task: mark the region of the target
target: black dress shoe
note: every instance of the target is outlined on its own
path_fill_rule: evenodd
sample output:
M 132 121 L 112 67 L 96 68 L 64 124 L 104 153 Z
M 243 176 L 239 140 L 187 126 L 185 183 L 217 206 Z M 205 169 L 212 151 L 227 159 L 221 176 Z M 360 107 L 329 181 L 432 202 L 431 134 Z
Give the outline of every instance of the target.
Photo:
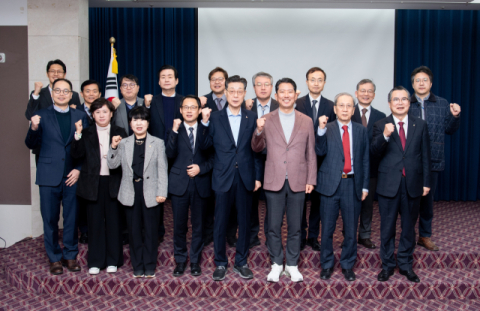
M 191 269 L 191 275 L 194 276 L 200 276 L 202 273 L 200 265 L 197 263 L 191 263 L 190 267 Z
M 185 261 L 180 263 L 177 263 L 175 268 L 173 272 L 173 275 L 176 277 L 183 275 L 185 271 L 186 265 Z
M 216 281 L 223 281 L 227 272 L 227 267 L 225 266 L 217 266 L 213 274 L 213 280 Z
M 372 240 L 368 238 L 366 239 L 360 239 L 359 237 L 358 242 L 358 244 L 362 245 L 367 248 L 370 249 L 375 249 L 376 247 L 376 245 L 371 241 Z
M 407 270 L 409 271 L 399 269 L 399 273 L 402 275 L 406 276 L 407 279 L 412 282 L 419 283 L 420 281 L 419 277 L 417 276 L 413 270 L 414 269 Z
M 158 239 L 158 245 L 160 245 L 164 240 L 164 236 L 160 236 Z
M 378 275 L 377 280 L 381 282 L 384 282 L 389 280 L 389 277 L 393 275 L 394 274 L 394 270 L 388 270 L 382 269 L 380 273 Z
M 352 269 L 342 269 L 342 273 L 347 281 L 354 281 L 356 278 L 355 274 Z
M 309 238 L 306 244 L 310 246 L 314 251 L 319 251 L 321 250 L 321 246 L 317 239 L 315 238 Z
M 248 264 L 243 265 L 245 266 L 240 266 L 234 265 L 233 270 L 235 273 L 239 274 L 242 278 L 247 279 L 251 279 L 253 278 L 253 274 L 251 270 L 249 269 Z
M 303 251 L 305 248 L 307 244 L 307 240 L 306 239 L 302 239 L 301 242 L 300 246 L 300 250 Z
M 249 247 L 250 249 L 261 244 L 259 240 L 258 239 L 253 242 L 251 242 Z
M 233 239 L 228 239 L 227 237 L 227 244 L 230 245 L 228 246 L 233 248 L 236 247 L 237 243 L 236 238 L 235 240 Z
M 79 243 L 83 244 L 87 244 L 88 242 L 88 234 L 86 233 L 81 233 L 79 240 Z
M 334 270 L 333 267 L 332 268 L 322 269 L 320 276 L 321 279 L 326 280 L 330 279 L 331 275 L 332 275 Z
M 344 244 L 344 240 L 342 240 L 340 247 L 343 248 Z

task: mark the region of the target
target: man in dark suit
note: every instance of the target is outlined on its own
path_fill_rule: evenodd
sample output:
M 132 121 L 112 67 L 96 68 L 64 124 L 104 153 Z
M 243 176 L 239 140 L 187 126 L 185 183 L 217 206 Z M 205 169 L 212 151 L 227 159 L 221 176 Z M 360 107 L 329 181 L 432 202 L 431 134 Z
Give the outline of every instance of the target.
M 253 192 L 259 189 L 261 185 L 260 178 L 259 161 L 251 147 L 251 138 L 256 126 L 256 116 L 253 112 L 240 108 L 244 99 L 247 81 L 239 76 L 232 76 L 226 80 L 226 95 L 228 104 L 227 108 L 212 114 L 210 119 L 211 108 L 203 108 L 202 115 L 201 130 L 207 129 L 208 134 L 200 148 L 205 149 L 213 146 L 215 150 L 215 157 L 212 184 L 216 199 L 214 231 L 214 244 L 216 269 L 212 276 L 215 281 L 224 280 L 227 271 L 228 259 L 226 254 L 225 241 L 229 215 L 234 203 L 236 207 L 239 230 L 236 248 L 235 264 L 233 271 L 237 273 L 243 278 L 249 279 L 253 278 L 253 274 L 249 268 L 247 262 L 249 250 L 250 224 L 252 197 Z
M 322 268 L 321 279 L 329 279 L 333 272 L 334 263 L 333 242 L 333 236 L 340 209 L 342 216 L 345 238 L 340 260 L 343 275 L 348 282 L 356 279 L 353 269 L 357 255 L 356 233 L 362 203 L 368 195 L 369 181 L 369 142 L 366 128 L 359 124 L 350 121 L 354 111 L 354 97 L 347 93 L 340 93 L 335 98 L 335 112 L 337 116 L 337 122 L 331 122 L 327 124 L 328 117 L 324 116 L 319 117 L 319 125 L 316 142 L 316 153 L 320 156 L 326 156 L 318 172 L 316 191 L 321 194 L 321 208 L 322 234 L 321 255 L 320 259 Z
M 80 93 L 84 101 L 81 105 L 76 108 L 82 111 L 84 111 L 87 115 L 91 126 L 94 122 L 90 109 L 91 104 L 97 99 L 101 97 L 100 86 L 98 82 L 94 80 L 85 80 L 81 85 L 81 91 Z
M 33 149 L 38 148 L 40 152 L 37 168 L 36 182 L 40 190 L 40 206 L 44 227 L 44 239 L 46 251 L 50 262 L 50 273 L 54 275 L 63 273 L 62 263 L 73 273 L 81 270 L 76 258 L 78 251 L 77 212 L 76 183 L 80 175 L 81 163 L 72 159 L 70 153 L 71 145 L 74 135 L 76 122 L 82 120 L 83 128 L 88 128 L 88 121 L 85 113 L 69 107 L 72 94 L 71 87 L 71 82 L 65 79 L 56 79 L 52 85 L 53 105 L 38 111 L 31 119 L 31 124 L 25 142 L 28 148 Z M 63 243 L 64 247 L 63 252 L 58 242 L 58 224 L 61 202 L 63 206 Z
M 418 216 L 421 197 L 427 195 L 430 190 L 430 144 L 427 123 L 420 119 L 408 115 L 410 104 L 410 94 L 403 86 L 397 86 L 388 93 L 389 106 L 393 114 L 376 122 L 373 131 L 373 136 L 370 148 L 373 155 L 380 157 L 378 169 L 378 181 L 377 190 L 381 220 L 381 239 L 380 254 L 382 261 L 382 270 L 378 276 L 378 281 L 387 281 L 394 272 L 394 269 L 398 263 L 400 274 L 405 275 L 412 283 L 421 281 L 412 269 L 415 241 L 415 226 Z M 397 263 L 394 256 L 397 214 L 401 214 L 401 226 L 402 230 L 397 253 Z
M 188 257 L 186 237 L 188 230 L 188 210 L 190 205 L 192 229 L 192 235 L 190 251 L 191 274 L 197 276 L 201 274 L 200 262 L 203 247 L 202 224 L 202 217 L 204 208 L 211 193 L 211 177 L 210 172 L 213 166 L 213 150 L 200 150 L 198 141 L 203 141 L 203 131 L 199 131 L 197 120 L 200 113 L 201 104 L 199 98 L 193 95 L 188 95 L 183 99 L 180 111 L 184 120 L 175 119 L 166 150 L 167 157 L 174 160 L 169 176 L 169 192 L 171 196 L 174 222 L 174 255 L 176 263 L 173 275 L 180 276 L 184 274 Z
M 306 76 L 306 83 L 310 93 L 297 99 L 296 104 L 296 109 L 312 118 L 314 126 L 314 131 L 316 134 L 318 127 L 318 117 L 323 116 L 328 117 L 329 122 L 334 121 L 336 117 L 333 106 L 333 102 L 327 99 L 321 95 L 326 82 L 326 74 L 322 68 L 314 67 L 307 71 Z M 306 244 L 307 245 L 311 246 L 314 251 L 320 251 L 320 245 L 318 241 L 320 218 L 320 195 L 314 191 L 310 195 L 311 203 L 308 224 L 306 219 L 307 201 L 308 198 L 305 199 L 303 216 L 302 221 L 302 238 L 301 249 L 303 250 Z M 321 167 L 322 157 L 317 157 L 317 167 Z M 307 226 L 308 228 L 308 241 L 307 238 Z
M 113 118 L 112 122 L 116 125 L 125 129 L 126 133 L 130 136 L 133 135 L 133 131 L 130 126 L 128 120 L 128 115 L 131 110 L 136 107 L 144 105 L 144 99 L 137 96 L 139 92 L 140 87 L 138 78 L 132 74 L 127 74 L 122 76 L 120 80 L 120 90 L 123 98 L 121 100 L 118 98 L 113 98 L 112 103 L 116 107 L 116 111 Z

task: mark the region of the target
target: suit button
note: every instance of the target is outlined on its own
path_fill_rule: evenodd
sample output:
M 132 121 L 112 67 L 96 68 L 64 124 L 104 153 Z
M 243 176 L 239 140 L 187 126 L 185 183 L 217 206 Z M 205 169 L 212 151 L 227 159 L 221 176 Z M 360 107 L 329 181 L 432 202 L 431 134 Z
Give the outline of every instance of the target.
M 62 158 L 62 161 L 64 161 L 64 158 Z
M 236 154 L 238 154 L 238 151 L 236 151 Z
M 284 165 L 285 164 L 288 162 L 284 161 Z
M 399 170 L 399 172 L 402 172 L 402 170 Z
M 286 151 L 289 151 L 289 148 L 287 148 Z
M 344 162 L 344 159 L 342 159 L 342 162 Z
M 405 157 L 402 158 L 405 159 Z
M 146 179 L 149 179 L 149 177 L 146 177 Z

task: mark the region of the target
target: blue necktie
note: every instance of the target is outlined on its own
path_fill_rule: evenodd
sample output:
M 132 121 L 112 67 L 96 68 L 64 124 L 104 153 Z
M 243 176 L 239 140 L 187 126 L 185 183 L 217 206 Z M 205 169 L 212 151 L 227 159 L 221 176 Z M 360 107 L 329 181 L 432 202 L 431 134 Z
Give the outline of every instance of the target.
M 191 143 L 192 152 L 194 152 L 194 137 L 193 132 L 194 128 L 192 127 L 190 127 L 189 130 L 190 132 L 188 138 L 189 136 L 190 145 Z

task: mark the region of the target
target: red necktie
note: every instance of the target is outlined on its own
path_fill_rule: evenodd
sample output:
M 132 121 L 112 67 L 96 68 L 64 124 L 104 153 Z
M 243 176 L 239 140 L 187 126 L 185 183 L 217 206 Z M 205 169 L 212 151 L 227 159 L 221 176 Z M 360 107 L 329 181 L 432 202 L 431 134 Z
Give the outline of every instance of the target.
M 348 130 L 348 126 L 345 125 L 341 127 L 344 131 L 342 139 L 344 154 L 345 161 L 343 170 L 345 174 L 348 174 L 351 170 L 351 166 L 350 147 L 350 143 Z
M 399 133 L 399 135 L 403 150 L 405 150 L 405 146 L 406 142 L 405 133 L 403 126 L 404 122 L 398 122 L 400 128 Z M 402 175 L 405 176 L 405 168 L 403 168 Z

